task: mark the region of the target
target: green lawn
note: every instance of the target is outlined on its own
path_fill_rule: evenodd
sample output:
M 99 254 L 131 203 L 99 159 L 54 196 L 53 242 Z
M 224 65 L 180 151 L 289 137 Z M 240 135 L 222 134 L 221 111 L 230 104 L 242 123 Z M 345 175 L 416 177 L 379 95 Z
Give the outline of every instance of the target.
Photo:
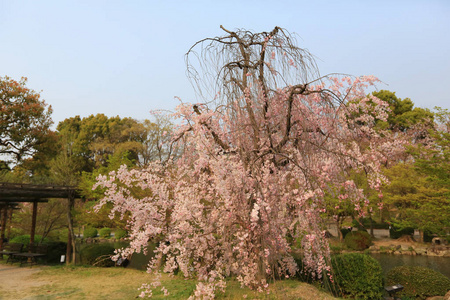
M 150 283 L 152 277 L 145 272 L 131 269 L 117 268 L 71 267 L 43 267 L 41 271 L 23 279 L 23 284 L 20 289 L 15 290 L 2 287 L 0 291 L 0 299 L 4 300 L 11 299 L 136 299 L 140 293 L 138 289 L 142 283 Z M 313 286 L 294 280 L 280 281 L 270 285 L 270 294 L 261 294 L 240 286 L 236 280 L 228 280 L 227 285 L 227 290 L 225 294 L 218 294 L 216 299 L 242 299 L 246 294 L 248 299 L 280 299 L 287 300 L 292 299 L 319 300 L 338 299 L 318 290 Z M 196 284 L 195 280 L 187 280 L 180 276 L 171 277 L 165 274 L 162 277 L 162 283 L 171 294 L 165 298 L 160 290 L 154 290 L 153 299 L 186 299 L 193 294 Z

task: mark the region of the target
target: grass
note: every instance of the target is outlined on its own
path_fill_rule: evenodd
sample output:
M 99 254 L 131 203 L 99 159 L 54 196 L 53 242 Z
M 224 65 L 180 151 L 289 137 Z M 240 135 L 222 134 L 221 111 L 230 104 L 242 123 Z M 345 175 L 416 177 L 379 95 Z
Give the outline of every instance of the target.
M 31 275 L 24 282 L 20 289 L 0 289 L 0 300 L 16 299 L 136 299 L 140 293 L 138 289 L 142 284 L 151 282 L 151 276 L 143 271 L 120 268 L 105 268 L 83 267 L 79 266 L 71 267 L 53 266 L 55 267 L 43 267 L 41 271 Z M 248 299 L 303 299 L 328 300 L 337 299 L 317 289 L 311 285 L 294 280 L 279 281 L 270 285 L 270 294 L 261 294 L 246 288 L 242 288 L 236 280 L 230 279 L 227 283 L 227 289 L 225 294 L 218 294 L 216 299 L 242 299 L 246 294 Z M 170 294 L 167 298 L 163 294 L 158 288 L 154 290 L 153 299 L 186 299 L 192 295 L 197 281 L 177 276 L 171 277 L 165 274 L 162 277 L 162 285 L 166 287 Z M 34 284 L 27 286 L 26 282 L 33 282 Z M 36 283 L 41 284 L 36 287 Z

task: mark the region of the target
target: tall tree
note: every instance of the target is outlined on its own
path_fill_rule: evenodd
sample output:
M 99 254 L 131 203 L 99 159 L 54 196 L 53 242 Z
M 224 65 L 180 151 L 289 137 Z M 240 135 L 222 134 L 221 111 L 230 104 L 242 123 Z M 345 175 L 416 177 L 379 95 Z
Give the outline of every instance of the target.
M 0 154 L 7 155 L 11 160 L 8 162 L 16 164 L 35 153 L 38 146 L 44 143 L 49 133 L 52 122 L 51 116 L 52 110 L 43 100 L 40 100 L 40 94 L 26 87 L 27 78 L 22 78 L 19 82 L 7 77 L 0 77 Z
M 96 114 L 83 119 L 78 116 L 67 119 L 59 123 L 57 128 L 61 143 L 61 146 L 66 155 L 71 158 L 78 167 L 79 171 L 92 172 L 96 167 L 105 166 L 108 162 L 108 157 L 116 153 L 120 153 L 129 152 L 130 156 L 137 162 L 139 155 L 143 148 L 143 142 L 145 138 L 145 130 L 142 124 L 131 118 L 108 117 L 103 114 Z
M 434 114 L 430 110 L 417 107 L 414 107 L 414 104 L 412 100 L 408 98 L 402 99 L 397 97 L 394 92 L 386 90 L 380 90 L 382 91 L 373 92 L 372 95 L 388 103 L 390 109 L 388 113 L 388 119 L 385 121 L 379 121 L 379 126 L 392 130 L 404 132 L 410 129 L 416 125 L 422 125 L 429 128 L 433 125 Z
M 158 259 L 165 259 L 164 271 L 171 272 L 178 268 L 187 276 L 196 276 L 199 280 L 195 293 L 196 297 L 213 297 L 215 290 L 225 288 L 224 277 L 234 273 L 242 284 L 262 290 L 267 286 L 267 279 L 283 277 L 295 273 L 297 267 L 291 255 L 291 235 L 301 240 L 304 263 L 319 276 L 329 269 L 326 264 L 329 250 L 320 221 L 320 213 L 325 208 L 324 197 L 326 192 L 334 193 L 330 187 L 342 186 L 348 195 L 357 195 L 349 198 L 361 212 L 358 188 L 345 174 L 352 169 L 366 171 L 369 175 L 369 182 L 373 188 L 379 187 L 383 178 L 378 177 L 381 157 L 377 147 L 370 147 L 372 137 L 377 136 L 373 128 L 377 118 L 385 119 L 387 105 L 375 97 L 370 97 L 378 106 L 369 106 L 365 88 L 377 79 L 370 77 L 353 78 L 319 77 L 311 54 L 295 45 L 294 39 L 287 31 L 277 27 L 273 31 L 258 33 L 224 30 L 225 36 L 205 39 L 195 44 L 188 52 L 188 69 L 194 80 L 203 83 L 216 99 L 208 104 L 186 104 L 179 106 L 176 114 L 183 119 L 173 141 L 186 138 L 185 149 L 181 158 L 164 166 L 155 163 L 143 170 L 127 170 L 125 167 L 100 178 L 97 186 L 106 188 L 105 197 L 101 203 L 113 202 L 113 212 L 130 213 L 130 233 L 133 240 L 129 248 L 120 253 L 125 256 L 146 247 L 149 240 L 160 241 L 156 257 L 150 267 L 158 269 Z M 214 74 L 213 78 L 205 77 L 196 71 L 195 66 L 207 68 L 202 74 Z M 353 117 L 355 110 L 368 112 Z M 366 99 L 357 103 L 346 100 Z M 151 293 L 151 285 L 146 291 Z

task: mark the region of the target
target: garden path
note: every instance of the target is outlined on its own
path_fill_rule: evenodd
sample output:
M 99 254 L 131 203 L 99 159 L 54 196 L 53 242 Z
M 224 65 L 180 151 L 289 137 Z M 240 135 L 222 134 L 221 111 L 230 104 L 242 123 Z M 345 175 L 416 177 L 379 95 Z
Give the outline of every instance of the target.
M 38 287 L 44 285 L 49 284 L 49 282 L 37 280 L 38 279 L 31 279 L 31 275 L 42 270 L 38 267 L 31 268 L 27 267 L 12 266 L 4 264 L 0 264 L 0 291 L 6 292 L 9 291 L 18 291 L 32 287 Z M 2 298 L 0 294 L 0 299 Z

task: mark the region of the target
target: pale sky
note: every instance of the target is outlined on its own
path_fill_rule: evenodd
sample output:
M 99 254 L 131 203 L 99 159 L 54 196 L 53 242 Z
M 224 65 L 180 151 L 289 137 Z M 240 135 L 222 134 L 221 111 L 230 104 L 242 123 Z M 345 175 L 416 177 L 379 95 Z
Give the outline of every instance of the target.
M 220 25 L 228 29 L 243 28 L 257 32 L 271 31 L 276 25 L 298 35 L 299 46 L 307 49 L 316 56 L 321 74 L 337 72 L 355 75 L 375 75 L 383 82 L 377 88 L 395 91 L 399 98 L 410 97 L 417 107 L 433 108 L 435 105 L 450 109 L 450 0 L 396 1 L 283 1 L 233 1 L 149 1 L 82 1 L 44 0 L 36 1 L 0 0 L 0 76 L 8 76 L 18 80 L 21 76 L 28 77 L 28 87 L 40 92 L 44 100 L 53 107 L 53 119 L 55 123 L 76 115 L 84 117 L 101 112 L 109 116 L 132 117 L 138 119 L 150 118 L 149 110 L 173 110 L 179 101 L 173 98 L 178 96 L 185 102 L 199 102 L 186 76 L 185 54 L 192 44 L 203 38 L 223 35 Z

